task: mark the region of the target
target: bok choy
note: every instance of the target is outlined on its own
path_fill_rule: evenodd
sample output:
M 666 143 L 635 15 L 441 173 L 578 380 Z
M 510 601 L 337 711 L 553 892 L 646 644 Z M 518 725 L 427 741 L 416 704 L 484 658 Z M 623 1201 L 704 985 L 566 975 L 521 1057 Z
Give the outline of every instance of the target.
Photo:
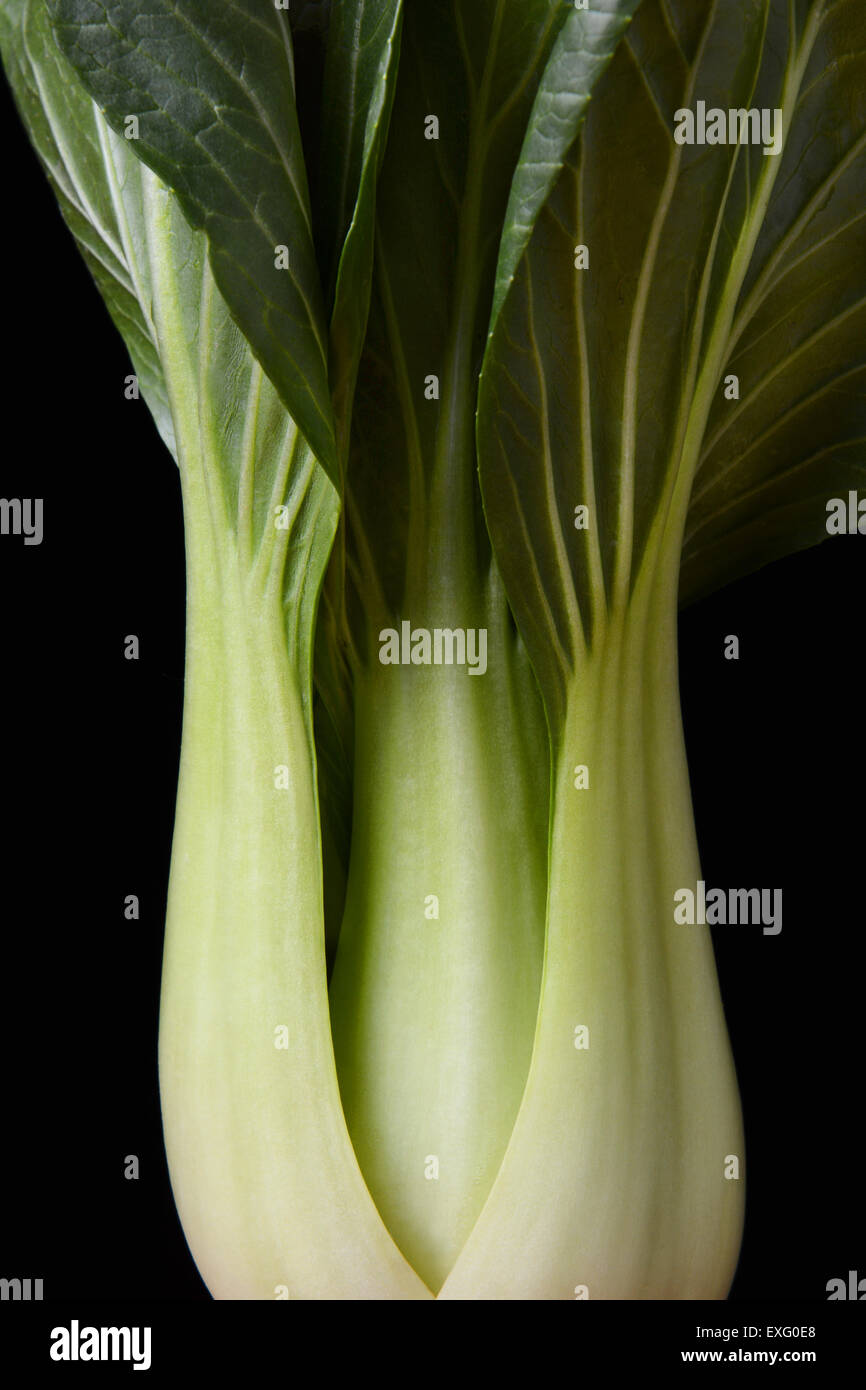
M 677 919 L 677 896 L 702 882 L 677 690 L 677 606 L 828 534 L 829 500 L 858 497 L 866 423 L 866 13 L 861 0 L 285 0 L 0 0 L 0 47 L 18 107 L 71 230 L 124 339 L 142 392 L 181 475 L 187 554 L 186 692 L 161 995 L 160 1084 L 166 1149 L 177 1208 L 194 1259 L 215 1298 L 724 1299 L 734 1276 L 744 1216 L 745 1153 L 739 1097 L 707 925 Z

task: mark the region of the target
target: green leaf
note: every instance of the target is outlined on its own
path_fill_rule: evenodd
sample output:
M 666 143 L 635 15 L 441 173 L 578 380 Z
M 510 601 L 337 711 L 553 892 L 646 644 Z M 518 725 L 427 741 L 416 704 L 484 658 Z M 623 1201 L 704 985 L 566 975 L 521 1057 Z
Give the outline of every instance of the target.
M 146 301 L 142 303 L 131 267 L 126 257 L 122 219 L 103 160 L 104 122 L 53 41 L 44 5 L 27 0 L 5 0 L 0 6 L 0 48 L 6 73 L 28 132 L 57 198 L 62 213 L 101 292 L 115 324 L 124 337 L 141 390 L 167 447 L 176 455 L 174 431 L 165 384 Z M 130 154 L 123 167 L 135 163 Z
M 728 336 L 723 378 L 734 372 L 740 380 L 740 401 L 727 401 L 717 392 L 704 436 L 689 507 L 683 549 L 680 598 L 685 603 L 792 551 L 827 540 L 827 501 L 866 487 L 866 88 L 866 11 L 854 0 L 827 6 L 798 93 L 783 163 L 765 215 Z M 801 16 L 807 23 L 815 13 L 814 7 Z
M 478 514 L 474 461 L 474 418 L 477 375 L 489 323 L 497 254 L 513 176 L 539 80 L 570 8 L 555 0 L 486 0 L 469 8 L 450 0 L 415 0 L 405 11 L 397 95 L 378 195 L 376 269 L 369 327 L 359 386 L 349 484 L 353 517 L 349 540 L 351 610 L 359 605 L 376 630 L 381 607 L 392 612 L 431 576 L 434 583 L 460 585 L 488 564 L 486 543 Z M 425 394 L 425 383 L 434 374 L 440 382 L 438 401 Z M 365 619 L 356 612 L 355 637 L 363 646 Z
M 479 395 L 480 470 L 486 514 L 505 582 L 556 728 L 564 712 L 567 688 L 614 611 L 621 611 L 641 569 L 660 564 L 675 585 L 683 531 L 683 598 L 689 598 L 826 533 L 825 501 L 863 481 L 862 439 L 866 431 L 866 224 L 861 206 L 866 154 L 866 102 L 862 99 L 866 13 L 854 0 L 788 6 L 787 0 L 720 1 L 690 7 L 646 0 L 599 89 L 584 128 L 538 221 L 489 344 Z M 711 107 L 783 110 L 784 149 L 779 156 L 765 155 L 761 145 L 679 145 L 674 140 L 675 113 L 700 101 Z M 732 373 L 739 377 L 740 400 L 726 399 L 725 380 Z M 575 530 L 575 507 L 588 507 L 588 526 Z M 588 250 L 589 268 L 575 269 L 575 247 Z
M 356 273 L 368 278 L 372 269 L 372 233 L 376 179 L 381 163 L 393 103 L 402 15 L 402 0 L 346 0 L 333 10 L 327 34 L 322 106 L 321 163 L 317 219 L 327 243 L 323 259 L 329 291 L 328 302 L 334 301 L 340 260 L 346 261 L 347 250 L 360 241 Z
M 396 82 L 402 9 L 401 0 L 348 0 L 335 8 L 328 30 L 322 102 L 318 192 L 316 206 L 327 301 L 331 307 L 330 368 L 341 470 L 346 468 L 355 385 L 368 318 L 372 275 L 377 181 L 385 148 Z M 322 603 L 317 634 L 316 681 L 320 704 L 316 743 L 327 752 L 318 764 L 326 864 L 326 916 L 330 949 L 335 950 L 343 905 L 351 823 L 351 762 L 354 737 L 345 599 L 345 530 L 341 526 Z
M 295 106 L 291 39 L 285 13 L 252 0 L 235 0 L 231 6 L 214 6 L 198 0 L 102 3 L 98 0 L 46 0 L 58 43 L 115 131 L 126 135 L 130 116 L 138 120 L 138 134 L 129 141 L 137 153 L 174 191 L 191 225 L 206 232 L 213 275 L 232 314 L 332 480 L 339 481 L 327 371 L 327 346 L 318 270 L 314 251 L 307 181 Z M 281 262 L 280 247 L 287 248 L 288 267 Z
M 56 46 L 43 4 L 31 0 L 7 0 L 0 8 L 3 59 L 21 112 L 69 224 L 131 354 L 143 394 L 163 436 L 184 471 L 184 453 L 207 446 L 215 498 L 226 525 L 250 558 L 273 549 L 275 507 L 287 506 L 293 524 L 276 534 L 284 552 L 305 563 L 287 567 L 284 595 L 292 652 L 308 664 L 313 610 L 336 523 L 337 507 L 332 485 L 306 458 L 296 427 L 232 319 L 207 267 L 204 236 L 193 231 L 172 199 L 170 225 L 171 259 L 182 265 L 172 310 L 177 333 L 168 334 L 155 315 L 159 258 L 153 243 L 153 205 L 161 185 L 133 153 L 130 142 L 114 134 Z M 314 519 L 324 507 L 331 517 L 317 528 Z M 178 433 L 178 419 L 185 421 L 184 439 Z
M 345 468 L 355 382 L 366 329 L 370 302 L 377 184 L 387 138 L 396 83 L 403 0 L 347 0 L 333 11 L 328 31 L 322 105 L 321 180 L 317 211 L 322 235 L 327 241 L 324 257 L 331 310 L 330 367 L 340 443 L 341 465 Z
M 511 188 L 499 254 L 491 326 L 495 324 L 540 211 L 554 185 L 584 117 L 595 86 L 609 62 L 641 0 L 591 0 L 586 9 L 572 9 L 561 28 L 539 84 Z

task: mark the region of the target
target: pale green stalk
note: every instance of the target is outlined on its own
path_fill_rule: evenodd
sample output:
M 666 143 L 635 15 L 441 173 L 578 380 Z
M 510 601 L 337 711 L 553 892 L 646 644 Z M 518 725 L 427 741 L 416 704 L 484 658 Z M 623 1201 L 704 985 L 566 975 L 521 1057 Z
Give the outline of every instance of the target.
M 284 570 L 303 508 L 321 509 L 306 525 L 326 528 L 326 544 L 336 523 L 335 499 L 286 416 L 274 500 L 284 497 L 278 481 L 303 489 L 288 531 L 275 527 L 272 510 L 253 556 L 231 520 L 218 395 L 209 394 L 211 304 L 222 335 L 232 331 L 210 278 L 199 239 L 189 239 L 197 266 L 176 242 L 181 225 L 169 194 L 142 168 L 154 320 L 174 421 L 183 491 L 188 573 L 186 681 L 182 751 L 168 907 L 160 1020 L 160 1086 L 167 1155 L 175 1199 L 193 1257 L 215 1298 L 422 1298 L 429 1295 L 387 1234 L 361 1177 L 343 1120 L 331 1043 L 326 981 L 318 808 L 308 714 L 312 606 L 292 644 L 286 642 L 298 612 L 283 610 Z M 177 306 L 190 301 L 178 282 L 179 269 L 203 277 L 199 342 L 192 338 Z M 273 442 L 263 429 L 256 462 Z
M 444 1298 L 724 1299 L 735 1270 L 743 1218 L 743 1139 L 739 1100 L 707 927 L 676 925 L 674 893 L 700 878 L 677 689 L 675 610 L 667 584 L 657 589 L 646 579 L 571 683 L 561 742 L 556 750 L 546 949 L 538 1024 L 526 1091 L 506 1156 L 487 1203 L 440 1296 Z M 574 787 L 576 765 L 589 767 L 589 788 Z M 739 1165 L 739 1178 L 729 1178 L 731 1156 Z
M 413 1265 L 434 1290 L 442 1283 L 483 1205 L 511 1132 L 530 1058 L 541 970 L 544 888 L 543 799 L 547 776 L 547 755 L 537 729 L 537 709 L 513 671 L 514 639 L 500 619 L 495 628 L 489 618 L 489 667 L 485 675 L 470 675 L 466 667 L 379 666 L 359 675 L 355 688 L 355 806 L 347 900 L 331 993 L 333 1027 L 343 1103 L 360 1164 L 386 1225 Z

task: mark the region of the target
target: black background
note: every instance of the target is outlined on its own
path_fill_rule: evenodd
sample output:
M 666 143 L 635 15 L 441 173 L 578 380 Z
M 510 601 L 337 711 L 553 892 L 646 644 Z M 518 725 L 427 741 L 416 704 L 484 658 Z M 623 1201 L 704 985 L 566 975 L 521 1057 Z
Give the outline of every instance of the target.
M 2 614 L 2 1033 L 3 1115 L 1 1276 L 43 1277 L 46 1300 L 208 1300 L 175 1216 L 162 1147 L 156 1069 L 159 976 L 183 693 L 184 557 L 178 476 L 143 403 L 123 399 L 129 360 L 57 210 L 4 90 L 5 330 L 2 496 L 45 498 L 45 539 L 37 548 L 11 536 L 0 539 Z M 828 1279 L 866 1268 L 862 1194 L 863 764 L 862 626 L 866 588 L 866 539 L 846 536 L 771 566 L 684 613 L 680 629 L 681 686 L 702 864 L 707 884 L 783 887 L 785 914 L 781 936 L 722 927 L 715 934 L 721 984 L 744 1103 L 748 1172 L 746 1233 L 731 1302 L 761 1300 L 795 1321 L 815 1321 Z M 140 636 L 141 660 L 123 660 L 123 638 Z M 727 633 L 740 636 L 740 661 L 722 659 Z M 140 896 L 141 920 L 124 920 L 123 898 Z M 140 1180 L 122 1176 L 127 1154 L 140 1157 Z

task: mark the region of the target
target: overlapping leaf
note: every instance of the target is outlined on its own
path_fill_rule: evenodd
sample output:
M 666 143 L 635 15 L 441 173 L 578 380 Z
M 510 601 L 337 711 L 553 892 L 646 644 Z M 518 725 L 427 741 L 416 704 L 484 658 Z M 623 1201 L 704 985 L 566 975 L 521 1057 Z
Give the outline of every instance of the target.
M 686 6 L 669 0 L 644 0 L 532 235 L 489 348 L 480 392 L 479 451 L 486 514 L 508 591 L 556 723 L 582 652 L 608 611 L 626 598 L 647 554 L 677 550 L 686 526 L 681 591 L 686 599 L 825 534 L 825 501 L 863 480 L 862 443 L 866 428 L 866 129 L 866 10 L 855 0 L 789 5 L 786 0 L 719 0 Z M 784 152 L 765 156 L 762 144 L 682 145 L 674 141 L 675 113 L 701 101 L 712 107 L 783 112 Z M 588 525 L 574 529 L 579 506 L 588 508 Z M 579 246 L 585 246 L 588 267 L 574 266 Z
M 58 43 L 115 131 L 131 136 L 137 153 L 175 192 L 192 226 L 205 230 L 214 277 L 234 317 L 323 466 L 337 484 L 339 477 L 328 377 L 324 309 L 314 248 L 307 179 L 294 100 L 294 74 L 290 33 L 285 11 L 247 0 L 216 6 L 200 0 L 135 0 L 46 0 Z
M 4 67 L 32 141 L 49 178 L 64 217 L 97 284 L 114 321 L 126 342 L 139 383 L 164 441 L 174 454 L 176 447 L 165 382 L 156 347 L 153 325 L 141 300 L 123 247 L 123 233 L 103 160 L 101 119 L 91 100 L 52 41 L 44 5 L 27 0 L 5 0 L 0 9 L 0 38 Z
M 72 231 L 130 351 L 141 391 L 168 446 L 183 465 L 184 440 L 178 435 L 177 418 L 186 417 L 186 447 L 210 444 L 214 496 L 221 495 L 226 522 L 251 557 L 274 540 L 274 508 L 284 506 L 292 524 L 276 534 L 283 539 L 283 592 L 289 642 L 308 704 L 312 622 L 320 583 L 336 525 L 337 499 L 333 488 L 309 456 L 274 387 L 252 355 L 211 278 L 204 235 L 193 231 L 171 199 L 172 268 L 177 278 L 174 308 L 185 350 L 166 340 L 153 308 L 159 299 L 153 280 L 165 256 L 154 248 L 154 210 L 159 184 L 133 152 L 131 142 L 114 134 L 54 42 L 42 0 L 9 0 L 0 7 L 3 58 L 21 112 Z M 174 365 L 171 382 L 165 375 L 162 355 L 168 352 Z
M 321 91 L 308 94 L 317 109 L 303 113 L 315 127 L 318 171 L 315 205 L 320 265 L 330 317 L 330 373 L 341 471 L 346 467 L 355 383 L 367 322 L 372 271 L 377 180 L 387 138 L 396 77 L 403 0 L 346 0 L 332 10 L 326 34 L 323 29 L 324 77 Z M 325 911 L 330 956 L 334 953 L 342 913 L 350 840 L 353 719 L 344 601 L 345 583 L 345 530 L 340 528 L 320 609 L 316 637 L 316 736 L 325 869 Z
M 412 573 L 434 566 L 449 583 L 447 559 L 434 560 L 429 543 L 445 547 L 452 559 L 464 542 L 486 548 L 474 513 L 473 423 L 477 374 L 490 314 L 496 259 L 511 182 L 538 83 L 546 61 L 571 8 L 551 0 L 460 5 L 454 0 L 414 0 L 405 7 L 399 83 L 378 199 L 377 262 L 369 331 L 359 383 L 350 481 L 350 552 L 353 598 L 365 611 L 399 606 Z M 449 516 L 447 525 L 431 524 L 431 508 Z M 438 402 L 429 393 L 433 375 L 440 381 Z
M 680 598 L 685 603 L 774 559 L 827 539 L 827 501 L 866 486 L 866 10 L 854 1 L 799 8 L 800 43 L 816 25 L 815 43 L 799 87 L 783 165 L 762 225 L 731 327 L 723 376 L 738 375 L 740 400 L 728 401 L 718 392 L 707 424 L 690 503 L 683 548 Z
M 584 117 L 595 86 L 609 62 L 641 0 L 588 0 L 587 8 L 571 10 L 558 35 L 539 84 L 511 188 L 499 253 L 491 326 L 495 323 L 540 211 L 552 189 Z

